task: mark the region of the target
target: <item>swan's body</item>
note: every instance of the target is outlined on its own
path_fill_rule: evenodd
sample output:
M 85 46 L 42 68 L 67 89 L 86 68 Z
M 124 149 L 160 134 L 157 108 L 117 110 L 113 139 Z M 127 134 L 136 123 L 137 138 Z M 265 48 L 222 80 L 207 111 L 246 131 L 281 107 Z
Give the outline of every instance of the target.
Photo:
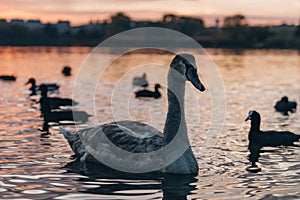
M 198 174 L 198 164 L 189 144 L 187 133 L 186 123 L 184 117 L 184 102 L 185 84 L 186 80 L 190 80 L 197 89 L 201 91 L 206 90 L 199 80 L 196 69 L 195 60 L 193 56 L 188 54 L 179 54 L 173 60 L 168 75 L 168 101 L 169 105 L 167 117 L 165 124 L 164 133 L 162 133 L 154 128 L 146 124 L 134 121 L 124 121 L 114 122 L 86 129 L 83 129 L 73 133 L 63 129 L 61 130 L 71 147 L 77 158 L 84 162 L 90 161 L 95 162 L 99 162 L 90 154 L 80 136 L 81 134 L 89 136 L 89 141 L 94 141 L 93 138 L 98 134 L 105 134 L 115 145 L 124 150 L 135 153 L 143 153 L 155 151 L 168 144 L 174 138 L 178 131 L 182 131 L 179 134 L 183 135 L 182 145 L 188 144 L 188 149 L 175 161 L 163 169 L 159 170 L 164 173 L 183 174 Z M 107 146 L 107 143 L 98 144 L 99 145 Z
M 249 115 L 246 119 L 247 122 L 247 120 L 251 120 L 251 126 L 248 137 L 249 143 L 248 147 L 250 151 L 250 154 L 249 159 L 253 166 L 255 166 L 255 162 L 259 161 L 258 160 L 260 151 L 262 147 L 267 147 L 288 146 L 293 146 L 295 141 L 296 142 L 300 140 L 300 135 L 287 131 L 261 131 L 260 128 L 261 118 L 259 113 L 253 110 L 251 110 L 250 112 L 249 110 Z
M 285 115 L 288 115 L 288 112 L 295 112 L 297 107 L 297 103 L 294 101 L 290 101 L 289 102 L 288 97 L 284 96 L 280 101 L 277 101 L 274 107 L 278 113 L 279 112 L 280 112 Z
M 144 72 L 143 75 L 140 77 L 137 76 L 133 78 L 133 85 L 140 86 L 147 86 L 148 84 L 148 82 L 146 78 L 146 74 Z
M 155 86 L 155 90 L 153 91 L 145 90 L 147 89 L 137 91 L 136 93 L 135 91 L 135 94 L 137 98 L 140 97 L 147 97 L 156 98 L 160 98 L 161 96 L 161 94 L 158 89 L 161 87 L 159 84 L 156 84 Z
M 36 85 L 36 80 L 33 78 L 31 78 L 27 81 L 29 82 L 24 83 L 26 84 L 24 85 L 31 84 L 31 86 L 29 90 L 31 91 L 31 95 L 30 93 L 31 97 L 32 95 L 36 95 L 38 93 L 36 92 L 40 90 L 40 86 Z M 58 91 L 59 87 L 60 86 L 54 83 L 45 83 L 47 84 L 42 84 L 40 85 L 45 85 L 47 87 L 47 91 L 51 92 L 55 92 Z

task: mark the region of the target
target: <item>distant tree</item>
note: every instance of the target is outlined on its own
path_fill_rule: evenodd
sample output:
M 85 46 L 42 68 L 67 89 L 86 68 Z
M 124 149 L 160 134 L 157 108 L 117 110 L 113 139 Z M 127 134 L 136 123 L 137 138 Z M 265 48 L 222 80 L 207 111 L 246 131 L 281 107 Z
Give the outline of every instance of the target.
M 80 28 L 77 33 L 76 36 L 80 38 L 86 38 L 87 37 L 87 33 L 86 29 L 82 28 Z
M 106 27 L 107 27 L 107 34 L 109 34 L 109 36 L 116 34 L 129 29 L 132 27 L 130 27 L 131 19 L 129 17 L 124 14 L 120 12 L 115 15 L 111 16 L 110 20 L 110 24 L 109 22 Z
M 229 16 L 224 18 L 224 22 L 223 27 L 238 27 L 247 26 L 248 24 L 246 18 L 246 17 L 240 14 L 235 14 L 237 15 Z
M 58 36 L 58 31 L 56 26 L 52 24 L 48 23 L 48 25 L 47 23 L 43 29 L 45 33 L 45 35 L 51 38 L 54 38 Z
M 94 28 L 92 29 L 88 32 L 89 39 L 90 38 L 103 38 L 105 35 L 105 31 L 102 27 L 101 29 Z
M 295 31 L 295 35 L 296 37 L 300 37 L 300 25 L 298 25 Z
M 11 38 L 17 37 L 16 38 L 28 37 L 29 33 L 28 28 L 22 25 L 14 24 L 9 24 L 7 27 L 5 33 L 6 31 L 6 36 L 7 36 Z
M 71 31 L 69 30 L 67 30 L 61 34 L 63 35 L 61 36 L 66 37 L 71 37 L 72 35 Z
M 222 29 L 222 33 L 226 41 L 232 45 L 237 46 L 248 46 L 249 41 L 247 33 L 248 29 L 248 24 L 245 16 L 244 16 L 240 14 L 236 14 L 236 15 L 225 17 Z
M 245 38 L 246 38 L 249 43 L 250 41 L 250 45 L 255 46 L 264 46 L 264 44 L 268 38 L 272 36 L 273 34 L 269 27 L 248 27 Z
M 179 31 L 190 36 L 194 36 L 199 34 L 199 33 L 204 27 L 204 21 L 200 18 L 189 17 L 183 16 L 178 16 L 171 14 L 167 14 L 163 16 L 162 23 L 166 28 L 168 28 Z

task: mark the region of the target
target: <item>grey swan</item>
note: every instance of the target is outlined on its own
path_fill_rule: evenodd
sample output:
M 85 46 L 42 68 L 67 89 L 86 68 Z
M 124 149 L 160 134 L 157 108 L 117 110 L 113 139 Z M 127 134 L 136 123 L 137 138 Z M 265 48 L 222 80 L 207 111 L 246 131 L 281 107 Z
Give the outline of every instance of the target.
M 157 171 L 168 174 L 198 174 L 199 167 L 196 159 L 193 153 L 188 139 L 187 130 L 184 114 L 184 99 L 186 80 L 191 81 L 194 87 L 201 91 L 205 91 L 205 88 L 198 78 L 197 69 L 194 56 L 189 54 L 178 54 L 172 60 L 168 74 L 168 110 L 163 133 L 146 124 L 135 121 L 119 121 L 79 130 L 75 132 L 70 132 L 61 127 L 60 129 L 64 136 L 67 140 L 77 159 L 84 163 L 93 162 L 91 161 L 98 162 L 88 151 L 83 140 L 81 140 L 80 135 L 83 134 L 92 135 L 89 139 L 93 140 L 93 134 L 105 134 L 115 145 L 124 150 L 135 153 L 143 153 L 155 151 L 168 144 L 174 138 L 179 127 L 182 127 L 180 135 L 184 135 L 184 139 L 181 142 L 189 145 L 188 149 L 174 162 L 162 169 Z M 101 143 L 97 145 L 110 145 L 105 143 Z M 137 137 L 134 135 L 139 135 L 142 137 Z
M 75 123 L 84 123 L 88 121 L 88 117 L 92 116 L 83 111 L 62 110 L 55 110 L 53 111 L 51 107 L 51 100 L 47 95 L 47 86 L 43 84 L 40 87 L 41 92 L 41 96 L 42 96 L 40 100 L 41 111 L 43 115 L 44 121 L 45 123 L 54 122 L 58 123 L 62 121 L 71 121 Z
M 297 107 L 297 102 L 293 101 L 289 101 L 287 96 L 283 96 L 280 101 L 277 101 L 274 107 L 278 113 L 279 112 L 282 113 L 284 115 L 288 115 L 288 112 L 295 112 Z
M 248 148 L 250 151 L 249 160 L 251 163 L 251 167 L 256 167 L 256 162 L 257 162 L 260 155 L 260 151 L 262 147 L 267 147 L 288 146 L 294 146 L 294 142 L 296 142 L 300 140 L 300 135 L 287 131 L 276 131 L 272 130 L 268 131 L 261 131 L 260 128 L 261 118 L 260 114 L 256 111 L 254 110 L 250 110 L 248 116 L 244 121 L 251 120 L 251 127 L 248 135 L 249 145 L 248 143 Z
M 11 75 L 0 75 L 0 80 L 5 81 L 13 81 L 11 82 L 16 81 L 16 77 Z
M 145 97 L 160 98 L 161 96 L 161 94 L 158 89 L 161 88 L 160 84 L 155 84 L 155 89 L 154 91 L 150 91 L 146 89 L 137 91 L 136 93 L 135 91 L 135 95 L 137 98 L 141 97 Z
M 37 95 L 37 91 L 39 91 L 39 87 L 41 86 L 36 85 L 36 80 L 34 78 L 30 78 L 25 84 L 26 85 L 31 84 L 31 86 L 29 90 L 31 91 L 31 92 L 30 96 Z M 55 83 L 43 83 L 45 84 L 42 84 L 46 86 L 48 91 L 50 92 L 54 92 L 58 91 L 59 87 L 60 86 Z
M 140 77 L 136 76 L 133 78 L 133 85 L 139 86 L 146 87 L 148 86 L 148 82 L 146 77 L 146 73 L 142 73 L 144 74 Z
M 67 77 L 67 76 L 71 76 L 71 67 L 70 67 L 66 65 L 66 66 L 63 67 L 62 74 Z

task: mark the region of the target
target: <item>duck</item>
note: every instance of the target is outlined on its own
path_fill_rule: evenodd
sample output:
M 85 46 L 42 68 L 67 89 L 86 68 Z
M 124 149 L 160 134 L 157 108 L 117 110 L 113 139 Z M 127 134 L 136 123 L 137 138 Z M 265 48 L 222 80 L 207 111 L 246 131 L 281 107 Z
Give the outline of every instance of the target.
M 292 146 L 296 145 L 294 143 L 299 141 L 300 139 L 300 135 L 287 131 L 274 131 L 276 130 L 262 131 L 260 129 L 261 117 L 259 113 L 258 112 L 254 110 L 250 110 L 248 114 L 248 117 L 244 120 L 246 121 L 251 120 L 251 127 L 248 135 L 249 145 L 248 143 L 248 148 L 250 151 L 249 162 L 250 160 L 252 168 L 253 167 L 257 167 L 256 162 L 257 162 L 260 155 L 260 151 L 262 147 L 269 147 L 288 146 Z
M 31 92 L 30 96 L 37 95 L 37 91 L 39 91 L 39 87 L 41 86 L 36 85 L 36 80 L 34 78 L 30 78 L 25 84 L 26 85 L 31 84 L 30 90 Z M 47 88 L 47 91 L 51 92 L 55 92 L 58 91 L 59 87 L 60 86 L 55 83 L 49 83 L 45 84 L 44 82 L 43 86 L 44 84 Z
M 49 101 L 50 101 L 51 109 L 58 109 L 62 107 L 63 106 L 74 106 L 78 105 L 78 102 L 75 101 L 71 99 L 67 98 L 52 97 L 48 97 Z
M 133 85 L 139 86 L 146 87 L 148 86 L 148 82 L 146 77 L 146 73 L 143 73 L 141 77 L 137 76 L 136 75 L 133 79 Z
M 70 67 L 66 65 L 66 66 L 63 67 L 62 74 L 65 76 L 71 76 L 71 67 Z
M 44 84 L 43 84 L 39 87 L 39 91 L 41 91 L 41 98 L 43 97 L 47 97 L 47 99 L 49 102 L 51 110 L 54 109 L 58 109 L 63 106 L 75 106 L 79 103 L 71 99 L 67 98 L 52 97 L 48 97 L 47 95 L 48 89 L 46 85 Z M 41 109 L 42 113 L 44 112 Z M 42 106 L 41 107 L 42 109 Z
M 289 101 L 288 97 L 287 96 L 283 96 L 280 101 L 277 101 L 274 107 L 278 113 L 279 112 L 282 113 L 284 115 L 288 115 L 288 112 L 292 112 L 292 113 L 296 111 L 297 106 L 297 102 L 293 101 Z
M 16 77 L 11 75 L 0 75 L 0 80 L 5 81 L 16 81 Z
M 161 96 L 161 94 L 158 89 L 161 88 L 160 84 L 155 84 L 155 91 L 150 91 L 146 89 L 140 90 L 136 92 L 135 91 L 135 95 L 137 98 L 141 97 L 145 97 L 160 98 Z
M 47 96 L 47 85 L 43 84 L 41 84 L 39 89 L 41 90 L 41 94 L 40 103 L 41 110 L 44 120 L 45 123 L 51 122 L 55 122 L 58 123 L 62 121 L 71 121 L 81 123 L 85 123 L 89 120 L 87 119 L 92 116 L 87 113 L 83 111 L 62 110 L 52 110 L 51 100 L 52 99 Z
M 136 153 L 146 153 L 153 152 L 169 144 L 174 139 L 178 145 L 185 146 L 188 148 L 174 161 L 160 169 L 152 170 L 167 174 L 198 174 L 199 167 L 190 145 L 189 141 L 184 113 L 184 104 L 185 86 L 187 81 L 190 81 L 195 88 L 201 92 L 205 91 L 205 87 L 201 82 L 198 77 L 195 59 L 194 55 L 182 53 L 184 54 L 178 54 L 171 60 L 168 76 L 168 110 L 163 133 L 151 126 L 147 124 L 135 121 L 126 120 L 122 121 L 117 121 L 79 130 L 74 132 L 71 132 L 61 127 L 60 130 L 68 142 L 75 155 L 75 158 L 85 163 L 89 162 L 102 164 L 107 160 L 98 160 L 88 151 L 89 147 L 82 137 L 82 134 L 87 135 L 89 141 L 96 141 L 98 136 L 107 138 L 112 142 L 107 140 L 96 143 L 98 149 L 103 153 L 101 149 L 111 146 L 111 142 L 115 145 L 119 148 L 127 152 Z M 122 156 L 121 161 L 123 162 L 128 158 Z M 179 134 L 181 140 L 177 140 L 178 137 L 174 137 Z

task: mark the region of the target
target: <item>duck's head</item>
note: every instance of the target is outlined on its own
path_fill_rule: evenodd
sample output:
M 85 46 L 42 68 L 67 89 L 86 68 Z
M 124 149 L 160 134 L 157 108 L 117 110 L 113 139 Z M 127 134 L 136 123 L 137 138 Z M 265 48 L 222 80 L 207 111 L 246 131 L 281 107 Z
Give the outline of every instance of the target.
M 161 88 L 160 84 L 155 84 L 155 90 L 159 90 L 157 89 Z
M 205 87 L 204 86 L 199 79 L 197 72 L 197 68 L 194 56 L 190 54 L 179 54 L 175 56 L 171 63 L 171 68 L 176 70 L 176 71 L 180 73 L 176 76 L 180 79 L 184 79 L 190 81 L 197 89 L 201 91 L 205 91 Z
M 63 68 L 63 70 L 70 71 L 71 71 L 71 67 L 67 65 L 66 64 Z
M 250 110 L 248 114 L 248 117 L 244 120 L 246 121 L 251 120 L 252 121 L 254 119 L 260 119 L 260 115 L 257 111 L 253 110 Z
M 288 97 L 287 96 L 283 96 L 281 99 L 281 102 L 288 103 Z
M 36 84 L 36 80 L 34 78 L 30 78 L 25 84 L 26 85 L 32 83 L 30 84 L 34 85 Z
M 70 74 L 71 72 L 71 67 L 67 66 L 64 66 L 63 71 L 62 69 L 62 73 L 66 74 Z

